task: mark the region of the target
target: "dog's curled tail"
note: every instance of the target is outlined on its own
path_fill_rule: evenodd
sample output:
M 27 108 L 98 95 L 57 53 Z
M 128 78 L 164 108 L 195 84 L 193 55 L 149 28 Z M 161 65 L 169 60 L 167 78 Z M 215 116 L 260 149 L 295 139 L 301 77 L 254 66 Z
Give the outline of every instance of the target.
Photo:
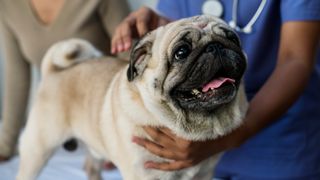
M 53 44 L 49 49 L 45 55 L 42 62 L 41 72 L 43 76 L 45 76 L 50 73 L 59 71 L 67 68 L 73 65 L 86 60 L 101 57 L 102 53 L 95 48 L 88 41 L 80 39 L 68 39 L 70 40 L 66 40 Z

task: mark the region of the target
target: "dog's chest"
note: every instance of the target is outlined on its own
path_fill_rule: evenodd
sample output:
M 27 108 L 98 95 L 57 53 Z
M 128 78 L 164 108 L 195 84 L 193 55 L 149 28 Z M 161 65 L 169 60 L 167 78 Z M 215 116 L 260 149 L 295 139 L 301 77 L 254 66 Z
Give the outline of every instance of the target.
M 211 180 L 213 176 L 213 170 L 216 163 L 217 159 L 216 157 L 210 158 L 192 167 L 178 171 L 164 171 L 149 169 L 145 169 L 143 166 L 144 162 L 152 160 L 156 162 L 164 162 L 165 160 L 157 157 L 147 152 L 142 150 L 139 154 L 140 158 L 137 158 L 135 162 L 134 168 L 136 175 L 138 175 L 140 180 Z

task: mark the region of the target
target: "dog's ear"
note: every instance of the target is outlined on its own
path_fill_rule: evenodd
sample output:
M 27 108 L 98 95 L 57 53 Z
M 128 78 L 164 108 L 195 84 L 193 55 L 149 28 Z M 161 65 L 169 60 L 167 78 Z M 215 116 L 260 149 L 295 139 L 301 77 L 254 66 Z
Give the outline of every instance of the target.
M 152 34 L 150 33 L 148 34 L 147 34 L 139 41 L 135 44 L 131 52 L 130 58 L 130 62 L 129 67 L 127 71 L 127 75 L 128 81 L 133 81 L 137 76 L 141 75 L 147 66 L 148 60 L 149 59 L 150 59 L 152 55 L 152 51 L 153 41 L 154 39 Z

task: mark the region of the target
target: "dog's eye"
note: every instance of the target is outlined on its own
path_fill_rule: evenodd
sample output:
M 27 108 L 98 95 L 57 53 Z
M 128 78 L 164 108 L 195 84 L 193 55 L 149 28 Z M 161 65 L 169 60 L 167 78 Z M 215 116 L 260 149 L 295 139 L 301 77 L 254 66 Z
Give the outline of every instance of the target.
M 191 49 L 189 45 L 185 44 L 181 46 L 175 51 L 174 56 L 174 58 L 177 60 L 181 60 L 187 58 L 191 52 Z
M 220 27 L 221 30 L 224 31 L 226 38 L 231 41 L 235 44 L 240 47 L 240 42 L 238 37 L 235 32 L 232 31 L 224 27 Z
M 238 46 L 240 46 L 240 43 L 238 38 L 236 34 L 230 31 L 229 30 L 226 34 L 227 38 Z

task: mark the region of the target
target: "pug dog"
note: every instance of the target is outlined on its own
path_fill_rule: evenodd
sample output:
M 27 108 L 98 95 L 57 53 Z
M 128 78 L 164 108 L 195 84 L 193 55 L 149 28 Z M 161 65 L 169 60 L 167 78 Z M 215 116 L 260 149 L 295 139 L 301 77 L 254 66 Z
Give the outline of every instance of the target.
M 152 180 L 156 179 L 167 180 L 211 179 L 213 175 L 213 169 L 218 157 L 209 158 L 192 167 L 177 171 L 165 171 L 145 169 L 143 165 L 145 161 L 171 161 L 154 155 L 132 142 L 132 136 L 138 136 L 144 138 L 150 138 L 142 127 L 147 126 L 168 128 L 178 136 L 189 140 L 198 141 L 214 139 L 229 133 L 240 125 L 247 109 L 247 105 L 242 78 L 246 68 L 246 58 L 242 50 L 237 34 L 222 20 L 208 15 L 202 15 L 176 21 L 161 27 L 147 34 L 133 47 L 129 64 L 116 58 L 104 57 L 90 44 L 84 40 L 76 39 L 67 40 L 54 45 L 47 53 L 44 59 L 42 67 L 43 77 L 20 144 L 20 165 L 17 180 L 34 180 L 56 149 L 68 139 L 75 138 L 87 145 L 94 158 L 89 161 L 91 167 L 88 171 L 90 179 L 99 179 L 99 162 L 107 157 L 117 166 L 125 180 Z

